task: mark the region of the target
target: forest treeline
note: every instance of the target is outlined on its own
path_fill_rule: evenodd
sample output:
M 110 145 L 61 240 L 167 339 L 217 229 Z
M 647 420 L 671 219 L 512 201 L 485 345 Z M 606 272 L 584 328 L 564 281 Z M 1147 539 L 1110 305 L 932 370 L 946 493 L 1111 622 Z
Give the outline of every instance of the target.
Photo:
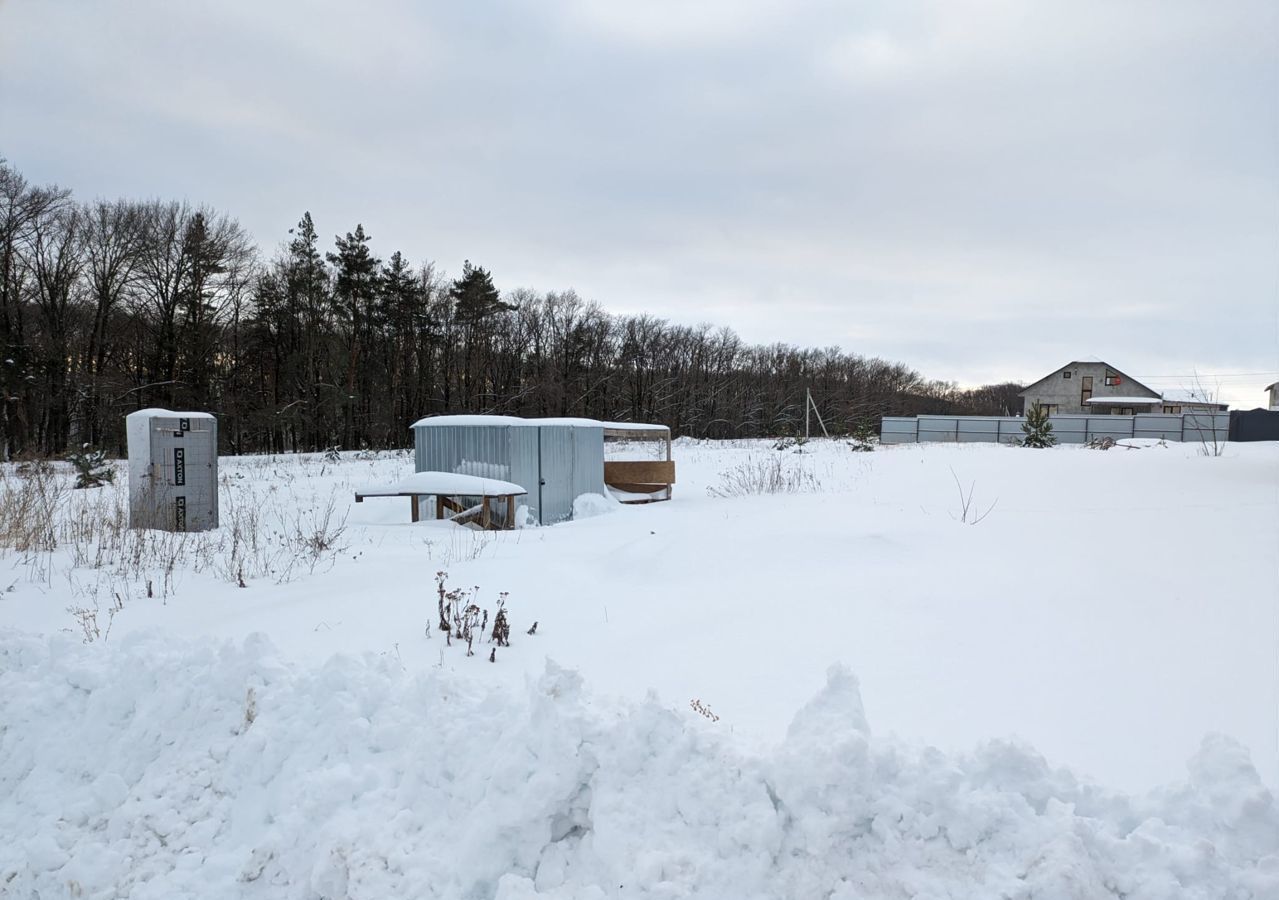
M 996 414 L 1019 409 L 1018 385 L 993 385 L 964 392 L 901 364 L 827 348 L 745 344 L 729 327 L 679 325 L 650 315 L 614 315 L 571 291 L 496 290 L 490 271 L 467 261 L 458 277 L 449 279 L 432 263 L 414 264 L 398 251 L 380 260 L 362 226 L 326 242 L 307 213 L 275 253 L 266 258 L 234 217 L 183 201 L 76 200 L 67 189 L 33 185 L 0 157 L 0 449 L 6 459 L 21 454 L 55 455 L 82 444 L 122 451 L 125 414 L 146 407 L 209 411 L 219 416 L 222 450 L 233 453 L 399 447 L 409 444 L 409 423 L 424 415 L 469 412 L 660 422 L 683 435 L 718 438 L 783 435 L 803 428 L 805 390 L 810 390 L 828 427 L 841 433 L 884 415 L 951 412 Z

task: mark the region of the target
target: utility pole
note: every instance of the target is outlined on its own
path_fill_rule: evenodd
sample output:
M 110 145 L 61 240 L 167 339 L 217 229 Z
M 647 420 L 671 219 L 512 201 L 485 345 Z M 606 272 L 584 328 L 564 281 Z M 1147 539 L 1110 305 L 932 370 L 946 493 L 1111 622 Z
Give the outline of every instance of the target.
M 811 390 L 806 388 L 805 421 L 805 437 L 806 441 L 810 437 L 809 418 L 809 413 L 810 409 L 816 416 L 824 436 L 829 439 L 829 434 L 825 426 L 819 411 L 811 396 Z

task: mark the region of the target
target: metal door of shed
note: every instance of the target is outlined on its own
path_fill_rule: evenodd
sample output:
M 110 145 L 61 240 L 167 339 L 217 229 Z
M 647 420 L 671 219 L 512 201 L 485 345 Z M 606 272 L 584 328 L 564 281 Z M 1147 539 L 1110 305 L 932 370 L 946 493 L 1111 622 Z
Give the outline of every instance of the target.
M 540 482 L 538 490 L 540 524 L 548 525 L 566 521 L 572 517 L 574 500 L 576 496 L 574 488 L 574 473 L 576 460 L 574 428 L 566 426 L 541 426 L 536 429 L 538 436 L 538 451 L 540 463 Z

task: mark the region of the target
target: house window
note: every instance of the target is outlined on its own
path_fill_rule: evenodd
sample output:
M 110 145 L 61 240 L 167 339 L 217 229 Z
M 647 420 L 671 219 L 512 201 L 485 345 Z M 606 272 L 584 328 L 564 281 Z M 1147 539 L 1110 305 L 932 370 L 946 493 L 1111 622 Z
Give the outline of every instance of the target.
M 1105 376 L 1104 382 L 1106 386 L 1118 386 L 1121 382 L 1121 377 L 1117 374 L 1108 372 Z
M 1072 378 L 1072 371 L 1064 371 L 1062 374 L 1064 379 L 1068 379 Z
M 1166 414 L 1181 414 L 1181 406 L 1177 405 L 1165 405 L 1163 408 L 1163 412 Z
M 1045 414 L 1049 416 L 1057 412 L 1059 408 L 1059 404 L 1041 404 L 1040 405 Z

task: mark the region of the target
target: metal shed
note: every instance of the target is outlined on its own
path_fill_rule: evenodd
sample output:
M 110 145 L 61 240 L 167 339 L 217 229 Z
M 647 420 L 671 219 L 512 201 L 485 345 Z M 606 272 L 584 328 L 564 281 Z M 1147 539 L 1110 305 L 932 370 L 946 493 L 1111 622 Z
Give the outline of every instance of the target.
M 527 490 L 529 509 L 540 524 L 552 524 L 572 519 L 574 499 L 586 493 L 604 494 L 604 424 L 583 419 L 526 419 L 504 416 L 465 415 L 427 417 L 414 423 L 415 471 L 456 473 L 510 481 Z

